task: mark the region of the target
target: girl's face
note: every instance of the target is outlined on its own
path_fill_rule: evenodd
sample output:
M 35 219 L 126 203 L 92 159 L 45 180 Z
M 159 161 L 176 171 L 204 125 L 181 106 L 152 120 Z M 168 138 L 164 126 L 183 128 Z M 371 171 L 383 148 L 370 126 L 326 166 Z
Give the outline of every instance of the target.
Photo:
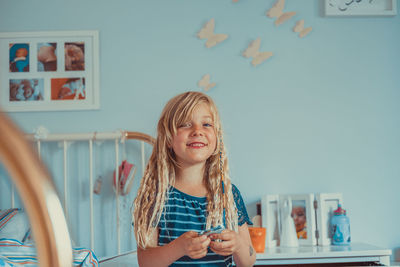
M 214 128 L 214 124 L 210 110 L 207 104 L 201 102 L 193 111 L 192 118 L 188 121 L 178 126 L 177 132 L 173 138 L 172 143 L 172 147 L 175 153 L 177 161 L 181 167 L 189 167 L 198 164 L 205 164 L 206 160 L 213 154 L 216 148 L 216 136 Z

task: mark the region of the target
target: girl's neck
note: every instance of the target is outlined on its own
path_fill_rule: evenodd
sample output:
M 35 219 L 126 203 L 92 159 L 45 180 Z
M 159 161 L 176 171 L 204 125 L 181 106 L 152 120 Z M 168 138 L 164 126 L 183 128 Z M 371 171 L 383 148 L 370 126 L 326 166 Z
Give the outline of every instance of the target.
M 200 197 L 206 196 L 207 192 L 207 189 L 204 183 L 204 175 L 205 165 L 194 165 L 189 167 L 177 168 L 176 174 L 175 183 L 174 187 L 181 191 L 185 193 L 193 196 Z

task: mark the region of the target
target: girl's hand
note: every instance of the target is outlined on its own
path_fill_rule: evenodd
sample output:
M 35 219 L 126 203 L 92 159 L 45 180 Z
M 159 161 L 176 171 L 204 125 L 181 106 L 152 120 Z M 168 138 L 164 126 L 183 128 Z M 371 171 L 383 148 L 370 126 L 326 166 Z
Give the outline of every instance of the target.
M 210 249 L 214 252 L 220 255 L 225 256 L 231 255 L 237 251 L 239 251 L 238 250 L 240 246 L 239 239 L 240 239 L 239 234 L 234 231 L 225 229 L 219 234 L 211 234 L 210 237 L 213 240 L 222 240 L 220 241 L 211 241 L 210 245 Z
M 193 259 L 197 259 L 206 256 L 207 252 L 207 249 L 211 241 L 210 238 L 204 235 L 199 236 L 197 232 L 192 231 L 188 231 L 180 236 L 176 241 L 180 240 L 179 241 L 180 248 L 185 252 L 183 253 Z

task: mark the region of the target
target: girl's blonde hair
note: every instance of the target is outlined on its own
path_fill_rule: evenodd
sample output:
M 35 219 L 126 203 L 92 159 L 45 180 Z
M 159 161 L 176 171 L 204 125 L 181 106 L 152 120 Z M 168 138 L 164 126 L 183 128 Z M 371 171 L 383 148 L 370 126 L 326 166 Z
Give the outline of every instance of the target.
M 150 237 L 157 226 L 160 220 L 161 215 L 164 209 L 168 190 L 174 185 L 176 170 L 179 166 L 172 148 L 172 141 L 177 132 L 178 127 L 191 119 L 194 110 L 199 104 L 204 103 L 209 106 L 213 121 L 217 140 L 216 150 L 206 161 L 204 177 L 205 184 L 207 188 L 207 213 L 206 228 L 224 223 L 223 213 L 225 208 L 225 224 L 227 228 L 237 231 L 238 225 L 237 211 L 232 192 L 232 187 L 228 172 L 228 161 L 225 155 L 225 149 L 222 136 L 222 132 L 220 118 L 215 104 L 210 97 L 200 92 L 185 92 L 174 97 L 167 103 L 162 112 L 157 127 L 157 138 L 138 191 L 134 204 L 133 218 L 135 235 L 138 246 L 143 249 L 149 246 Z

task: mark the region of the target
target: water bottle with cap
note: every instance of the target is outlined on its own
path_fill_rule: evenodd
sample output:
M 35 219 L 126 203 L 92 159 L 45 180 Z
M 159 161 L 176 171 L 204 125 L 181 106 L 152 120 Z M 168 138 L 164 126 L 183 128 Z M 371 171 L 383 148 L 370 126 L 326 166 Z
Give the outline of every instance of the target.
M 351 239 L 350 234 L 350 221 L 348 217 L 346 215 L 346 210 L 343 209 L 339 203 L 338 208 L 338 209 L 336 209 L 333 213 L 333 215 L 331 220 L 332 234 L 332 244 L 335 245 L 346 245 L 350 244 Z

